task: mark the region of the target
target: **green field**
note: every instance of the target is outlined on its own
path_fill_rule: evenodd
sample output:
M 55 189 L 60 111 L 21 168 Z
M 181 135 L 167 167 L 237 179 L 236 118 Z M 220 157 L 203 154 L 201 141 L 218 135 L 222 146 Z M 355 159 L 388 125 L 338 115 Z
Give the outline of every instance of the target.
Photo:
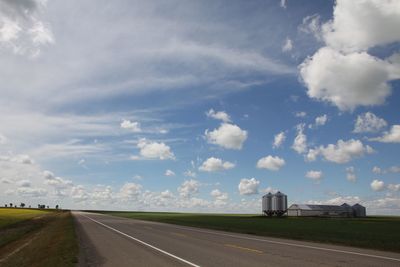
M 0 208 L 0 266 L 75 266 L 77 261 L 78 246 L 75 234 L 74 226 L 72 217 L 70 211 L 39 210 L 33 209 L 11 208 Z
M 378 217 L 356 218 L 308 218 L 294 217 L 270 218 L 254 215 L 201 214 L 177 213 L 137 212 L 108 212 L 102 211 L 101 213 L 135 219 L 155 221 L 174 224 L 227 231 L 273 237 L 278 237 L 292 239 L 344 245 L 382 250 L 400 252 L 400 217 Z

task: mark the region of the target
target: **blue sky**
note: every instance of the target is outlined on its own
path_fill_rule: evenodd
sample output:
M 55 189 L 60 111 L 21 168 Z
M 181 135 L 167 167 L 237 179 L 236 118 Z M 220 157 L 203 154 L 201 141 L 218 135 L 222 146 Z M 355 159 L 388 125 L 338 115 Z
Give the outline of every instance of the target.
M 42 203 L 80 209 L 103 209 L 214 212 L 260 212 L 262 194 L 279 189 L 288 195 L 289 203 L 364 204 L 370 214 L 400 214 L 400 163 L 398 159 L 400 138 L 400 31 L 400 4 L 389 1 L 145 1 L 29 1 L 0 1 L 0 91 L 2 95 L 0 102 L 0 201 L 35 205 Z

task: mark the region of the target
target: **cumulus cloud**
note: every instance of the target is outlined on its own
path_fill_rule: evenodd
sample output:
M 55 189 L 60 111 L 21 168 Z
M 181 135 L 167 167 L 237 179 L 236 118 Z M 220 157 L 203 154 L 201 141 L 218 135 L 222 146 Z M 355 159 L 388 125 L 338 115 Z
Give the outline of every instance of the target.
M 372 181 L 370 185 L 372 190 L 375 191 L 380 191 L 384 190 L 385 186 L 384 182 L 380 180 L 375 179 L 375 180 Z
M 0 156 L 0 161 L 7 161 L 15 163 L 23 164 L 27 164 L 29 165 L 34 163 L 33 159 L 28 155 L 22 154 L 17 154 L 19 155 L 9 156 Z
M 355 182 L 357 179 L 357 177 L 355 173 L 355 168 L 352 166 L 346 168 L 346 177 L 348 181 Z
M 235 164 L 232 163 L 228 161 L 224 161 L 221 159 L 213 157 L 210 157 L 202 163 L 202 164 L 199 168 L 200 171 L 211 172 L 213 172 L 227 170 L 231 169 L 235 167 Z
M 215 129 L 212 131 L 205 130 L 205 136 L 208 142 L 208 143 L 215 144 L 227 149 L 233 149 L 238 150 L 242 149 L 243 143 L 246 141 L 248 134 L 246 130 L 243 130 L 238 126 L 234 124 L 222 123 L 219 128 Z
M 313 56 L 306 59 L 299 67 L 302 79 L 307 88 L 308 97 L 329 102 L 335 105 L 341 110 L 353 110 L 358 106 L 370 106 L 383 104 L 391 92 L 390 80 L 400 79 L 400 69 L 398 63 L 377 58 L 367 53 L 368 48 L 400 40 L 398 29 L 399 6 L 397 2 L 372 0 L 362 1 L 336 1 L 334 9 L 333 19 L 322 26 L 322 37 L 327 45 L 317 51 Z M 386 30 L 379 30 L 375 27 L 381 27 Z
M 368 140 L 375 141 L 386 143 L 400 143 L 400 125 L 393 125 L 389 131 L 384 132 L 382 136 L 374 138 L 371 138 Z
M 318 116 L 315 120 L 315 125 L 317 126 L 321 126 L 325 125 L 328 119 L 327 115 L 325 113 L 324 115 Z
M 133 122 L 129 120 L 123 120 L 120 125 L 120 127 L 124 129 L 128 129 L 135 133 L 141 132 L 142 131 L 139 122 Z
M 388 187 L 389 190 L 397 192 L 400 191 L 400 184 L 389 184 Z
M 285 52 L 290 52 L 293 48 L 293 44 L 291 39 L 287 37 L 283 46 L 282 47 L 282 51 Z
M 167 169 L 164 174 L 166 176 L 175 176 L 175 172 L 171 171 L 173 170 Z
M 280 6 L 285 9 L 287 8 L 287 4 L 286 0 L 280 0 Z
M 373 173 L 377 174 L 381 174 L 382 173 L 382 169 L 380 167 L 376 166 L 374 166 L 372 170 Z
M 200 183 L 196 180 L 192 179 L 190 180 L 186 180 L 178 187 L 178 191 L 181 197 L 188 198 L 199 192 Z
M 337 0 L 334 9 L 333 20 L 330 21 L 323 25 L 323 34 L 326 44 L 338 50 L 349 52 L 364 50 L 365 51 L 372 47 L 396 42 L 400 40 L 400 33 L 397 26 L 400 25 L 400 4 L 398 1 L 384 0 L 359 0 L 355 1 Z
M 315 181 L 317 182 L 321 182 L 320 181 L 323 177 L 323 173 L 320 171 L 311 170 L 306 173 L 305 177 Z
M 258 194 L 258 189 L 260 182 L 254 178 L 249 179 L 243 178 L 245 179 L 241 179 L 239 184 L 238 187 L 240 195 L 247 195 Z
M 277 134 L 274 137 L 273 148 L 278 148 L 283 144 L 286 139 L 286 137 L 285 132 L 281 132 Z
M 371 112 L 367 112 L 365 113 L 357 116 L 353 132 L 357 133 L 378 132 L 379 131 L 387 126 L 387 122 L 384 119 L 380 118 Z
M 337 144 L 330 144 L 326 146 L 322 146 L 311 149 L 307 152 L 306 159 L 309 161 L 315 161 L 320 154 L 324 159 L 328 161 L 333 162 L 340 164 L 347 163 L 355 158 L 363 156 L 366 154 L 370 154 L 375 151 L 368 145 L 364 145 L 360 140 L 351 139 L 347 141 L 339 140 L 338 139 Z
M 141 138 L 138 143 L 137 146 L 140 150 L 140 156 L 146 159 L 161 159 L 159 160 L 175 159 L 174 153 L 172 152 L 170 147 L 164 143 L 162 142 L 157 142 L 146 140 L 145 138 Z M 136 158 L 139 159 L 141 158 Z
M 16 189 L 16 194 L 23 197 L 30 197 L 34 198 L 39 197 L 45 197 L 48 193 L 46 189 L 34 187 L 21 187 Z
M 285 165 L 285 160 L 277 156 L 273 157 L 275 156 L 268 155 L 268 156 L 262 158 L 258 160 L 257 164 L 257 168 L 264 169 L 272 170 L 273 171 L 277 171 Z
M 294 140 L 292 147 L 293 150 L 300 154 L 305 153 L 307 150 L 307 137 L 304 133 L 304 124 L 301 124 L 297 125 L 297 134 Z
M 54 43 L 54 37 L 47 22 L 42 21 L 40 17 L 46 7 L 46 1 L 36 0 L 28 0 L 26 1 L 0 1 L 0 48 L 10 49 L 13 53 L 22 55 L 26 54 L 34 57 L 39 55 L 41 50 L 43 47 Z
M 128 200 L 137 199 L 141 192 L 142 188 L 143 187 L 139 184 L 133 183 L 125 183 L 121 188 L 119 192 L 119 197 L 123 199 L 124 200 Z
M 26 179 L 22 180 L 16 182 L 17 186 L 22 187 L 31 187 L 31 181 Z
M 231 119 L 229 115 L 224 111 L 219 111 L 217 112 L 213 110 L 215 109 L 210 109 L 210 110 L 206 112 L 207 117 L 209 117 L 213 118 L 217 120 L 220 120 L 226 123 L 229 122 L 231 122 Z
M 303 118 L 307 116 L 307 113 L 303 111 L 298 111 L 300 112 L 296 112 L 294 115 L 296 116 L 294 117 Z
M 358 105 L 366 106 L 370 106 L 383 104 L 386 98 L 391 92 L 391 87 L 387 81 L 400 78 L 400 72 L 398 67 L 386 61 L 377 58 L 370 55 L 365 52 L 357 52 L 345 55 L 329 47 L 323 47 L 315 53 L 312 57 L 305 60 L 300 66 L 300 73 L 303 80 L 308 89 L 307 93 L 309 97 L 324 101 L 330 102 L 335 105 L 341 110 L 354 110 Z
M 210 194 L 214 199 L 214 203 L 217 205 L 225 205 L 227 203 L 228 197 L 228 193 L 224 192 L 222 192 L 218 189 L 213 189 Z

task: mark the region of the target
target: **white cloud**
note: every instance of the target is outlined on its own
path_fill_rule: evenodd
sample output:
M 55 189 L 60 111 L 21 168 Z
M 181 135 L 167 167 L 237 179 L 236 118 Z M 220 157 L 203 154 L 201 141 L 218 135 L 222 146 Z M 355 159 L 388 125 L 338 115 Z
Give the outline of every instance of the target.
M 239 184 L 238 187 L 240 195 L 247 195 L 258 194 L 258 189 L 260 182 L 254 178 L 249 179 L 243 178 L 245 179 L 241 179 Z
M 205 132 L 205 136 L 208 142 L 212 144 L 216 144 L 222 147 L 229 149 L 233 149 L 238 150 L 242 149 L 243 143 L 246 141 L 248 134 L 246 130 L 242 130 L 239 126 L 232 124 L 226 123 L 222 123 L 219 128 L 214 130 L 210 132 L 207 129 Z
M 390 80 L 400 79 L 400 70 L 398 63 L 387 60 L 382 60 L 367 53 L 368 48 L 400 40 L 398 30 L 399 18 L 398 3 L 391 1 L 379 1 L 375 0 L 359 1 L 341 1 L 336 2 L 333 19 L 322 26 L 322 36 L 326 45 L 317 51 L 313 56 L 308 58 L 299 66 L 302 79 L 307 87 L 307 93 L 309 97 L 332 103 L 342 110 L 353 110 L 358 106 L 371 106 L 384 104 L 386 98 L 391 92 Z
M 372 170 L 373 173 L 377 174 L 381 174 L 382 173 L 382 169 L 380 167 L 374 166 Z
M 317 182 L 321 182 L 320 181 L 323 177 L 323 173 L 320 171 L 311 170 L 306 173 L 305 177 L 315 181 Z
M 348 181 L 355 182 L 357 179 L 357 177 L 355 173 L 355 168 L 352 166 L 346 168 L 346 177 Z
M 278 192 L 280 190 L 276 189 L 275 189 L 269 186 L 269 187 L 266 188 L 261 190 L 262 193 L 265 194 L 269 193 L 273 193 L 273 194 Z
M 359 0 L 357 1 L 337 0 L 334 10 L 334 19 L 323 25 L 323 34 L 325 42 L 330 46 L 338 50 L 350 52 L 363 50 L 365 51 L 372 47 L 396 42 L 400 40 L 400 33 L 397 26 L 400 25 L 400 4 L 398 1 L 384 0 Z
M 304 124 L 300 124 L 298 125 L 297 126 L 297 134 L 294 140 L 292 147 L 293 150 L 300 154 L 305 153 L 307 149 L 307 136 L 303 133 L 304 131 Z
M 46 1 L 36 0 L 28 0 L 26 1 L 0 1 L 0 48 L 5 48 L 11 50 L 13 53 L 22 55 L 26 54 L 33 57 L 38 56 L 43 47 L 54 43 L 54 38 L 48 24 L 40 20 L 42 12 L 46 7 Z
M 268 156 L 262 158 L 258 160 L 257 164 L 257 168 L 264 169 L 272 170 L 273 171 L 277 171 L 285 165 L 285 160 L 277 156 L 273 157 L 275 156 L 268 155 Z
M 137 199 L 141 193 L 142 187 L 140 184 L 132 183 L 125 183 L 121 188 L 119 192 L 119 197 L 120 197 L 124 200 L 128 200 Z
M 218 189 L 213 189 L 210 194 L 214 199 L 215 201 L 213 202 L 217 205 L 223 205 L 227 204 L 228 197 L 228 193 L 224 192 L 222 192 Z
M 120 125 L 120 127 L 124 129 L 128 129 L 135 133 L 141 132 L 142 131 L 139 122 L 133 122 L 129 120 L 123 120 Z
M 290 52 L 293 48 L 293 44 L 291 39 L 287 37 L 283 46 L 282 47 L 282 51 L 285 52 Z
M 384 182 L 376 179 L 372 181 L 370 185 L 372 190 L 375 191 L 380 191 L 384 190 L 385 184 L 384 186 Z
M 328 119 L 327 115 L 325 113 L 324 115 L 318 116 L 315 120 L 315 125 L 317 126 L 321 126 L 325 125 Z
M 303 111 L 300 111 L 295 113 L 295 117 L 302 118 L 306 117 L 307 115 L 307 113 Z
M 186 180 L 182 183 L 180 187 L 178 187 L 178 191 L 181 197 L 187 198 L 192 196 L 193 195 L 198 193 L 199 191 L 200 183 L 196 180 L 190 179 L 192 180 Z
M 388 171 L 388 172 L 395 173 L 400 173 L 400 167 L 398 166 L 393 166 L 389 168 Z
M 45 197 L 47 194 L 48 193 L 46 189 L 41 188 L 25 187 L 21 187 L 16 190 L 17 195 L 24 197 L 34 197 L 32 198 L 39 197 Z
M 285 9 L 287 8 L 287 4 L 286 0 L 280 0 L 280 6 Z
M 196 172 L 189 170 L 186 171 L 182 174 L 186 177 L 189 177 L 196 178 L 197 175 Z
M 400 74 L 399 68 L 390 63 L 372 56 L 364 52 L 357 52 L 345 55 L 328 47 L 324 47 L 315 53 L 312 57 L 305 60 L 300 66 L 300 73 L 303 80 L 308 89 L 307 93 L 309 97 L 329 102 L 335 105 L 341 110 L 353 110 L 358 106 L 370 106 L 383 104 L 386 98 L 391 92 L 391 88 L 387 81 L 399 78 Z
M 347 163 L 355 158 L 363 156 L 366 154 L 370 154 L 375 151 L 368 145 L 364 145 L 360 140 L 351 139 L 347 141 L 339 140 L 338 139 L 337 144 L 330 144 L 324 147 L 324 146 L 317 147 L 308 151 L 306 158 L 308 161 L 312 161 L 316 160 L 317 156 L 319 155 L 323 156 L 325 160 L 333 162 L 340 164 Z
M 22 180 L 16 182 L 17 186 L 22 187 L 31 187 L 31 181 L 26 179 Z
M 397 192 L 400 191 L 400 184 L 389 184 L 388 187 L 389 190 Z
M 86 200 L 90 197 L 89 196 L 85 188 L 81 185 L 76 185 L 78 186 L 73 186 L 71 190 L 71 194 L 70 195 L 73 200 L 77 202 L 81 202 Z
M 314 14 L 306 17 L 302 19 L 302 24 L 298 27 L 299 31 L 309 34 L 311 34 L 319 41 L 323 40 L 322 39 L 321 26 L 320 20 L 320 16 L 318 14 Z
M 326 205 L 341 205 L 344 203 L 346 203 L 352 205 L 356 204 L 361 202 L 361 198 L 357 196 L 339 196 L 337 197 L 323 201 L 310 201 L 306 202 L 309 204 Z
M 171 171 L 173 170 L 167 169 L 164 174 L 166 176 L 175 176 L 175 172 Z
M 232 163 L 228 161 L 224 161 L 218 158 L 212 157 L 210 157 L 202 163 L 202 164 L 199 168 L 200 171 L 211 172 L 213 172 L 227 170 L 231 169 L 235 167 L 235 164 Z
M 387 126 L 387 122 L 383 119 L 370 112 L 365 113 L 357 116 L 353 132 L 357 133 L 378 132 L 379 131 Z
M 146 159 L 161 159 L 159 160 L 175 159 L 174 153 L 171 150 L 169 146 L 164 143 L 160 142 L 157 142 L 149 141 L 144 138 L 141 138 L 138 143 L 137 146 L 140 150 L 140 156 L 141 156 Z
M 230 117 L 225 111 L 221 111 L 215 112 L 214 109 L 211 109 L 207 112 L 206 113 L 207 117 L 210 117 L 215 119 L 220 120 L 226 123 L 229 122 L 231 122 L 231 118 Z
M 4 135 L 0 134 L 0 145 L 6 144 L 8 140 Z
M 0 161 L 7 161 L 22 164 L 33 164 L 34 162 L 29 155 L 21 154 L 17 154 L 19 155 L 11 156 L 0 156 Z
M 385 131 L 381 137 L 371 138 L 369 140 L 382 142 L 385 143 L 400 143 L 400 125 L 393 125 L 390 130 L 391 131 L 386 132 Z
M 286 137 L 285 132 L 281 132 L 277 134 L 274 137 L 273 148 L 278 148 L 283 144 L 286 139 Z

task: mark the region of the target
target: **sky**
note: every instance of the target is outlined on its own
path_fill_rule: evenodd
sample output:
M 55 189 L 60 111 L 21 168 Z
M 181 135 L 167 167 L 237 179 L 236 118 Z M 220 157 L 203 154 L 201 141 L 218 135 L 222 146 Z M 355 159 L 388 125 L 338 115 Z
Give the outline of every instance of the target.
M 261 213 L 261 195 L 279 190 L 287 194 L 289 204 L 298 203 L 326 204 L 359 203 L 367 207 L 367 214 L 400 215 L 400 2 L 387 0 L 289 1 L 194 1 L 68 0 L 0 0 L 0 204 L 21 203 L 35 207 L 40 204 L 76 209 L 251 213 Z

